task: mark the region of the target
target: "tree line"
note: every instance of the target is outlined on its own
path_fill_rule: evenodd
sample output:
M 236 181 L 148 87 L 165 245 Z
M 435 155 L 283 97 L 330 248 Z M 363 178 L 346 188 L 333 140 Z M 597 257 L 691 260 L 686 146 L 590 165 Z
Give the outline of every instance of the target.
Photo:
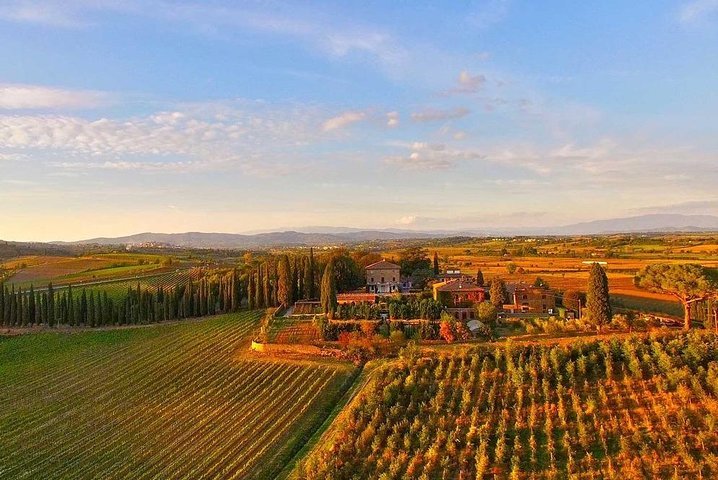
M 108 295 L 107 290 L 67 288 L 57 291 L 51 283 L 44 291 L 36 291 L 32 285 L 26 290 L 0 285 L 0 324 L 4 327 L 24 327 L 42 325 L 51 327 L 60 326 L 75 326 L 96 327 L 118 325 L 144 324 L 195 317 L 234 312 L 242 307 L 244 289 L 238 271 L 217 272 L 170 287 L 159 287 L 152 289 L 142 289 L 139 284 L 120 296 Z

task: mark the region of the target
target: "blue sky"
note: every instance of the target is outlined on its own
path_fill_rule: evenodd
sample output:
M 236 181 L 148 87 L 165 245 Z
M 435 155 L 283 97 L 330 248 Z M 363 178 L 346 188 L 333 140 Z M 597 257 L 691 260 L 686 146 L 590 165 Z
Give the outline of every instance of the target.
M 718 121 L 718 0 L 618 1 L 595 2 L 492 0 L 469 2 L 204 2 L 141 0 L 0 1 L 0 238 L 8 240 L 67 240 L 151 231 L 206 231 L 243 232 L 312 225 L 442 229 L 554 225 L 645 213 L 718 214 Z

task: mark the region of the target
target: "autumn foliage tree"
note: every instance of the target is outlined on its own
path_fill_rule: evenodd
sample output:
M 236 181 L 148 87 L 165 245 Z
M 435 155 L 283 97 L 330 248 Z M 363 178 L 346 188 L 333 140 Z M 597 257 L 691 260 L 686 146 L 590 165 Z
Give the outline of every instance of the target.
M 655 264 L 644 267 L 634 278 L 635 285 L 641 288 L 658 293 L 670 294 L 679 300 L 684 309 L 684 329 L 689 330 L 691 326 L 691 315 L 692 307 L 695 303 L 703 300 L 715 293 L 717 286 L 705 267 L 695 264 Z

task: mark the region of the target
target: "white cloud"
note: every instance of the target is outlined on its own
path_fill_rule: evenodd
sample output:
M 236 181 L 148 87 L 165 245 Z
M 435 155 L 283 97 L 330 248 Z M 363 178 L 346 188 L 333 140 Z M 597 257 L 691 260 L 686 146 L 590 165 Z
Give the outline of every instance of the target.
M 46 25 L 56 27 L 71 28 L 84 26 L 86 23 L 80 20 L 71 5 L 54 2 L 50 1 L 42 2 L 32 2 L 23 0 L 13 1 L 11 0 L 0 7 L 0 19 L 14 22 Z
M 694 23 L 699 22 L 708 17 L 718 13 L 718 0 L 694 0 L 684 4 L 681 8 L 679 14 L 679 20 L 683 23 Z
M 357 111 L 347 111 L 338 116 L 333 117 L 325 121 L 322 125 L 322 131 L 327 132 L 344 128 L 352 124 L 356 123 L 365 119 L 367 115 L 363 112 Z
M 400 122 L 400 116 L 398 112 L 394 111 L 386 113 L 387 119 L 387 126 L 392 128 L 398 126 Z
M 76 170 L 88 169 L 161 171 L 181 171 L 238 168 L 250 174 L 259 171 L 258 164 L 267 169 L 277 168 L 277 172 L 285 170 L 280 164 L 286 157 L 287 150 L 293 152 L 292 158 L 301 163 L 303 147 L 320 138 L 315 127 L 320 124 L 317 111 L 300 109 L 272 109 L 248 106 L 249 110 L 197 106 L 188 106 L 182 111 L 160 112 L 149 116 L 118 120 L 103 118 L 92 120 L 67 115 L 0 115 L 0 149 L 20 150 L 58 168 Z
M 409 146 L 410 152 L 406 155 L 397 155 L 386 157 L 384 161 L 387 165 L 395 166 L 403 169 L 414 170 L 424 170 L 428 171 L 439 170 L 445 170 L 453 168 L 461 161 L 475 159 L 480 159 L 482 156 L 476 152 L 470 151 L 452 150 L 448 150 L 444 144 L 432 144 L 425 142 L 414 142 Z
M 446 92 L 448 94 L 467 94 L 476 93 L 482 89 L 486 83 L 487 80 L 484 74 L 471 75 L 468 71 L 464 70 L 459 75 L 456 86 Z
M 0 84 L 0 109 L 13 109 L 17 110 L 28 109 L 80 109 L 93 108 L 106 105 L 111 101 L 111 95 L 102 92 L 70 90 L 34 85 L 8 84 Z
M 470 110 L 462 107 L 457 107 L 457 108 L 445 110 L 433 109 L 429 109 L 419 112 L 412 113 L 411 118 L 417 122 L 424 122 L 441 121 L 460 118 L 464 117 L 470 113 Z

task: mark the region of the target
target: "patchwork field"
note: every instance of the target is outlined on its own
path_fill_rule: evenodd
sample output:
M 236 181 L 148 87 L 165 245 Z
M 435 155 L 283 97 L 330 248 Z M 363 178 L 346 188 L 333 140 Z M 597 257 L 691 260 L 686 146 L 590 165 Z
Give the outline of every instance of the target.
M 395 362 L 375 371 L 369 381 L 294 475 L 304 480 L 370 478 L 382 479 L 585 478 L 717 478 L 718 469 L 718 336 L 678 334 L 653 337 L 632 337 L 583 343 L 577 339 L 562 345 L 533 344 L 484 347 L 460 353 Z
M 42 334 L 0 339 L 0 478 L 86 479 L 103 478 L 273 478 L 292 458 L 325 419 L 354 378 L 356 369 L 348 363 L 264 360 L 244 355 L 261 313 L 241 313 L 169 325 L 68 334 Z
M 36 287 L 45 287 L 49 281 L 57 285 L 72 284 L 135 276 L 169 269 L 163 262 L 166 258 L 156 255 L 134 254 L 103 254 L 99 255 L 76 257 L 48 256 L 36 256 L 20 257 L 1 264 L 4 269 L 14 272 L 7 281 L 19 287 L 26 288 L 32 284 Z

